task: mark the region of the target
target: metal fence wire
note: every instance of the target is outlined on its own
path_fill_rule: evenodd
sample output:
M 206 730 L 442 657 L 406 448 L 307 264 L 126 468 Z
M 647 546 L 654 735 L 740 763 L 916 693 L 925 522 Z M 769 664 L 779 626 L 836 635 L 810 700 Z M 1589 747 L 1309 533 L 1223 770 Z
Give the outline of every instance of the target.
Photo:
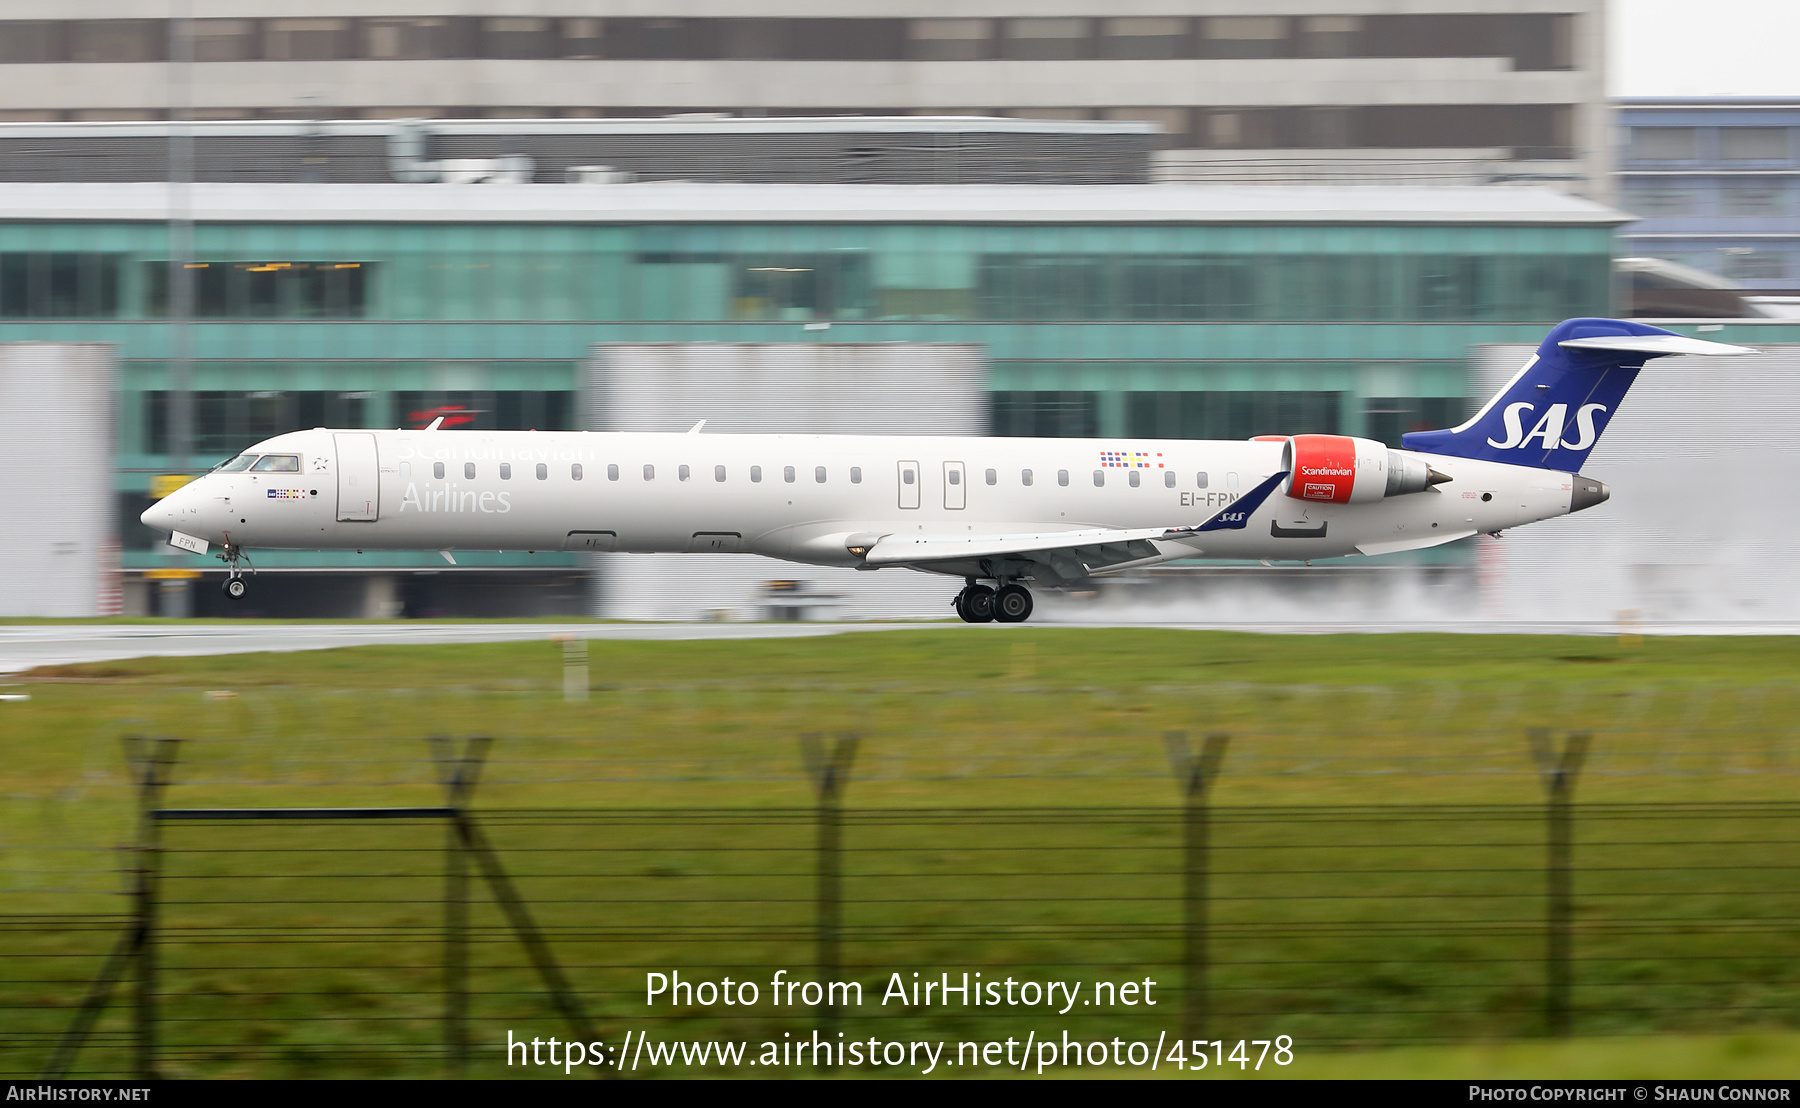
M 928 1038 L 953 1042 L 1018 1038 L 1267 1040 L 1283 1034 L 1308 1051 L 1524 1037 L 1791 1025 L 1800 1014 L 1800 803 L 1580 804 L 1574 797 L 1584 738 L 1533 736 L 1546 787 L 1543 804 L 1214 807 L 1208 785 L 1228 766 L 1226 737 L 1167 736 L 1177 801 L 1166 806 L 860 810 L 854 803 L 855 737 L 809 737 L 803 748 L 817 803 L 783 808 L 488 810 L 472 804 L 484 748 L 438 749 L 444 805 L 409 809 L 181 809 L 163 803 L 174 744 L 135 747 L 141 806 L 132 913 L 109 916 L 0 918 L 0 980 L 9 1039 L 0 1068 L 16 1073 L 316 1076 L 517 1074 L 507 1043 L 525 1038 L 787 1041 Z

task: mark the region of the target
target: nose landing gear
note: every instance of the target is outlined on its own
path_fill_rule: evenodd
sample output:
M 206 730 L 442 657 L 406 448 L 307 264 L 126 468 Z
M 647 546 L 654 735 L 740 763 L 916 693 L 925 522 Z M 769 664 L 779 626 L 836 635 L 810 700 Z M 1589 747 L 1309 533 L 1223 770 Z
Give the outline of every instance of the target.
M 248 566 L 254 574 L 254 565 L 245 554 L 241 546 L 226 543 L 221 551 L 215 556 L 227 564 L 228 576 L 222 584 L 221 590 L 226 597 L 232 600 L 242 599 L 247 592 L 247 584 L 243 578 L 240 563 Z
M 1034 608 L 1033 599 L 1028 589 L 1016 583 L 1004 583 L 998 590 L 971 582 L 952 600 L 957 615 L 966 622 L 981 623 L 996 621 L 1006 623 L 1019 623 L 1028 620 Z

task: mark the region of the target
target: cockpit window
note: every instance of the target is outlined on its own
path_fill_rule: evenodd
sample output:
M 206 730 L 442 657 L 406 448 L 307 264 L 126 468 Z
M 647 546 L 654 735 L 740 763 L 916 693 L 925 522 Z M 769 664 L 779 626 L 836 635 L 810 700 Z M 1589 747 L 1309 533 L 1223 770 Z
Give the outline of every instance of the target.
M 248 469 L 256 462 L 258 456 L 254 455 L 244 454 L 228 460 L 214 467 L 214 472 L 236 472 Z
M 300 467 L 298 455 L 268 455 L 263 457 L 251 467 L 253 472 L 298 472 Z

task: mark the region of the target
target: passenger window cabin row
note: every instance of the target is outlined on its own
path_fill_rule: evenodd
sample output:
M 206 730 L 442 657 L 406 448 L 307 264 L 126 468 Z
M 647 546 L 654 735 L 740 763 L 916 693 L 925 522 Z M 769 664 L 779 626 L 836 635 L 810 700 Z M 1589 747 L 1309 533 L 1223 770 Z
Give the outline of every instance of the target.
M 1133 488 L 1141 487 L 1145 469 L 1126 469 L 1127 484 Z M 1164 469 L 1162 475 L 1164 488 L 1177 488 L 1179 483 L 1176 471 Z M 828 483 L 828 468 L 822 465 L 813 467 L 813 481 L 818 484 Z M 1028 468 L 1020 470 L 1020 484 L 1028 488 L 1035 483 L 1034 470 Z M 764 467 L 753 465 L 747 468 L 751 483 L 762 483 Z M 1205 471 L 1197 471 L 1193 487 L 1200 489 L 1209 488 L 1209 474 Z M 621 467 L 613 462 L 606 467 L 607 480 L 617 482 L 621 477 Z M 863 479 L 862 467 L 853 466 L 848 468 L 850 484 L 861 484 Z M 715 465 L 713 469 L 714 482 L 725 483 L 728 477 L 727 466 Z M 796 466 L 783 466 L 782 481 L 795 484 L 797 477 Z M 475 480 L 478 467 L 473 461 L 463 464 L 463 479 Z M 1056 474 L 1058 486 L 1067 488 L 1071 482 L 1069 469 L 1059 469 Z M 677 479 L 682 482 L 690 481 L 692 474 L 690 465 L 682 464 L 677 467 Z M 1106 469 L 1095 469 L 1092 474 L 1094 487 L 1105 487 Z M 984 470 L 985 483 L 990 486 L 998 485 L 998 471 L 992 467 Z M 502 462 L 498 466 L 500 480 L 512 480 L 512 464 Z M 535 463 L 535 478 L 541 481 L 549 479 L 547 463 Z M 443 480 L 446 475 L 445 462 L 433 462 L 433 479 Z M 579 462 L 570 465 L 570 479 L 577 481 L 583 480 L 583 467 Z M 655 465 L 646 463 L 642 468 L 643 481 L 656 480 Z M 947 480 L 952 484 L 960 484 L 961 470 L 947 470 Z M 404 462 L 400 466 L 402 478 L 410 478 L 410 463 Z M 246 468 L 239 459 L 224 468 L 229 469 Z M 912 484 L 913 476 L 910 470 L 904 474 L 905 483 Z

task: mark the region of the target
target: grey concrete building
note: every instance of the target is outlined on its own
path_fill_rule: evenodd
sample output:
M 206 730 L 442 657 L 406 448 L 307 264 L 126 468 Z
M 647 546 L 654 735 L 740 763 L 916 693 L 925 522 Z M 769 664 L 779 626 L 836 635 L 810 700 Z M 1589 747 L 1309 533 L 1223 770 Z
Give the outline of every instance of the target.
M 1404 179 L 1545 178 L 1602 199 L 1610 176 L 1602 66 L 1603 0 L 1065 0 L 900 0 L 854 7 L 822 0 L 192 0 L 192 40 L 172 31 L 169 5 L 138 0 L 87 0 L 73 19 L 32 0 L 0 0 L 0 117 L 20 121 L 148 120 L 190 110 L 200 119 L 635 117 L 714 112 L 759 115 L 1002 115 L 1031 118 L 1148 120 L 1164 130 L 1166 176 L 1266 180 L 1329 174 Z

